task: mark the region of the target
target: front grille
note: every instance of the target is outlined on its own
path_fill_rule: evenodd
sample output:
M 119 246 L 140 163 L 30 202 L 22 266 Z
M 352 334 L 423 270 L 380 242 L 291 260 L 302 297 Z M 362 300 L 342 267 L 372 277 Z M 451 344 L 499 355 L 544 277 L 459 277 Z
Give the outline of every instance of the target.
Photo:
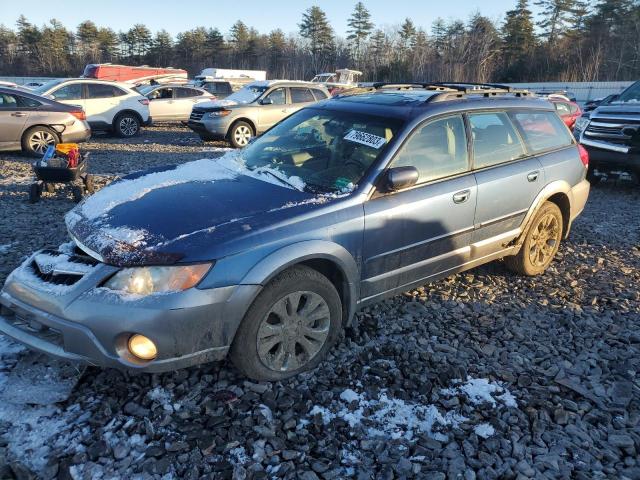
M 203 117 L 206 112 L 201 110 L 197 110 L 193 109 L 191 114 L 190 117 L 190 121 L 201 121 Z
M 4 318 L 13 326 L 31 335 L 50 343 L 58 346 L 64 349 L 64 341 L 62 333 L 55 329 L 49 327 L 35 320 L 30 319 L 18 313 L 13 313 L 13 315 L 6 315 Z
M 623 132 L 628 128 L 637 128 L 640 123 L 640 118 L 635 118 L 608 116 L 606 117 L 596 117 L 592 118 L 584 133 L 585 136 L 595 140 L 599 140 L 615 144 L 628 145 L 632 144 L 632 136 L 627 135 Z
M 55 250 L 47 249 L 40 252 L 35 256 L 30 266 L 34 274 L 44 282 L 59 285 L 71 286 L 76 283 L 88 273 L 93 267 L 100 262 L 87 255 L 76 247 L 71 255 Z M 46 262 L 39 262 L 42 258 L 51 260 Z M 73 266 L 77 264 L 77 268 Z

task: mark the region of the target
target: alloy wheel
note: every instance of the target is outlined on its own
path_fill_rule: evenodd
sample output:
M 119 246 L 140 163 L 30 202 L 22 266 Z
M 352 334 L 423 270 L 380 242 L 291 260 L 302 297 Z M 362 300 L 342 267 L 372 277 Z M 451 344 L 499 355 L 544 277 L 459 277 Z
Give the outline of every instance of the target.
M 287 295 L 276 302 L 268 312 L 262 321 L 258 329 L 257 340 L 257 350 L 260 361 L 271 370 L 283 372 L 296 370 L 304 366 L 317 355 L 328 340 L 330 328 L 330 311 L 327 303 L 322 296 L 310 291 L 297 291 Z
M 139 128 L 138 123 L 134 118 L 130 117 L 125 117 L 120 120 L 119 124 L 120 130 L 125 136 L 132 136 L 136 134 Z
M 557 217 L 550 212 L 542 217 L 534 228 L 529 245 L 529 257 L 530 261 L 534 266 L 539 267 L 546 266 L 552 259 L 555 253 L 556 248 L 560 241 L 561 229 Z
M 29 145 L 31 149 L 35 152 L 39 154 L 44 154 L 48 147 L 55 144 L 56 140 L 54 136 L 51 132 L 41 130 L 37 130 L 31 135 L 29 139 Z
M 243 146 L 247 145 L 252 136 L 252 132 L 251 132 L 250 128 L 244 125 L 239 125 L 234 132 L 234 139 L 238 145 Z

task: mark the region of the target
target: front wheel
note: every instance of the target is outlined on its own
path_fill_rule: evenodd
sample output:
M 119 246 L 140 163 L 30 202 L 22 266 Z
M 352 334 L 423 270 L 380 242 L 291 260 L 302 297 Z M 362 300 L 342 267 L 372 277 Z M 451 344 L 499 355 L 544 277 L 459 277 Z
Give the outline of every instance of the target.
M 303 371 L 311 369 L 317 366 L 337 339 L 342 325 L 342 310 L 340 297 L 334 286 L 325 276 L 310 268 L 298 265 L 282 273 L 269 283 L 252 304 L 236 333 L 230 352 L 232 361 L 247 376 L 255 380 L 275 381 L 291 377 Z
M 140 130 L 140 120 L 135 114 L 126 112 L 117 116 L 114 122 L 114 131 L 117 136 L 125 138 L 128 137 L 132 137 L 138 134 Z
M 528 230 L 520 251 L 514 256 L 506 257 L 505 262 L 508 268 L 518 274 L 529 276 L 534 276 L 543 273 L 548 267 L 557 253 L 562 238 L 563 228 L 563 221 L 562 214 L 557 205 L 551 202 L 545 202 L 535 216 Z
M 241 148 L 247 145 L 251 139 L 255 134 L 252 127 L 247 122 L 239 121 L 232 126 L 229 133 L 229 139 L 233 147 L 237 148 Z

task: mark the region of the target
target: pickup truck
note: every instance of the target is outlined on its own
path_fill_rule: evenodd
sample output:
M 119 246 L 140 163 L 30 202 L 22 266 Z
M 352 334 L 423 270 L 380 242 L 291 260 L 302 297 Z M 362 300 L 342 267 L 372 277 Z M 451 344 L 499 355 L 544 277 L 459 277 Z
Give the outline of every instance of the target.
M 607 173 L 615 171 L 623 171 L 631 174 L 636 183 L 640 185 L 640 81 L 636 81 L 620 94 L 608 97 L 594 110 L 586 113 L 575 122 L 574 133 L 575 137 L 588 151 L 590 160 L 589 179 L 596 182 L 599 178 L 595 173 Z

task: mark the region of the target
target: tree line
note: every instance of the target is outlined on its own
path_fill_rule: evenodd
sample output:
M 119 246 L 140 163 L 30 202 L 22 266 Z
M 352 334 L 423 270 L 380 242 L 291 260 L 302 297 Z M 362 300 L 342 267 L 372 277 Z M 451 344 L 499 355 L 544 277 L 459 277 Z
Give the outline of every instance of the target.
M 127 31 L 118 32 L 86 20 L 73 31 L 54 19 L 42 26 L 33 25 L 24 15 L 18 19 L 14 29 L 0 24 L 0 75 L 31 76 L 78 76 L 86 64 L 111 62 L 133 65 L 173 66 L 186 69 L 192 75 L 207 67 L 267 70 L 269 78 L 310 79 L 315 73 L 349 67 L 364 71 L 364 80 L 397 81 L 476 81 L 482 82 L 631 80 L 640 78 L 640 0 L 534 0 L 541 13 L 535 18 L 532 12 L 530 0 L 518 0 L 498 24 L 477 12 L 465 21 L 437 19 L 429 28 L 417 25 L 409 18 L 396 27 L 379 28 L 372 22 L 370 13 L 362 2 L 358 2 L 348 20 L 347 36 L 337 36 L 322 8 L 314 6 L 302 13 L 297 34 L 287 35 L 279 28 L 264 34 L 238 20 L 225 35 L 216 27 L 204 26 L 180 33 L 173 37 L 165 29 L 153 33 L 144 24 L 136 24 Z

